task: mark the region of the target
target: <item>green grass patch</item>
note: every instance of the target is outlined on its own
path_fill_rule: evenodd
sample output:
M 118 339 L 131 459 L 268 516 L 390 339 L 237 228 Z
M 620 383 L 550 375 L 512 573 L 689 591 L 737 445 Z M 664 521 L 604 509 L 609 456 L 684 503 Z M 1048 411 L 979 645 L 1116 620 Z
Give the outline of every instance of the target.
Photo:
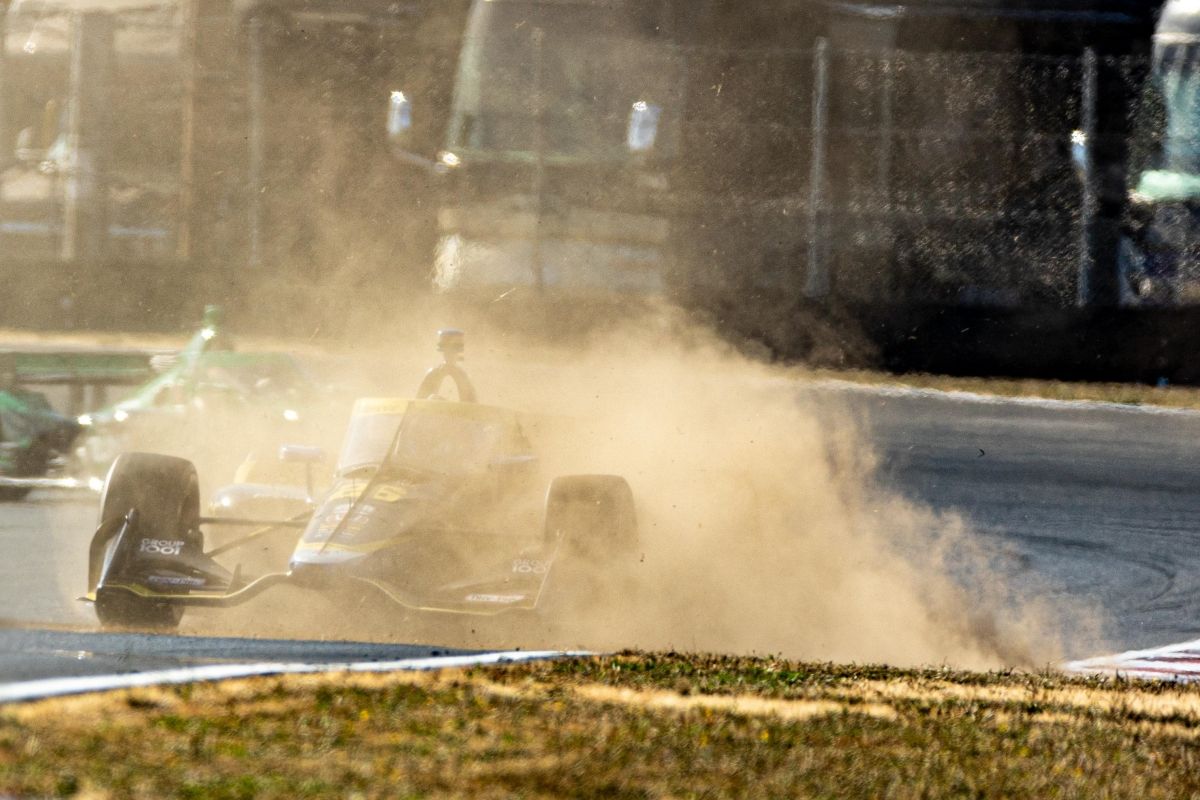
M 740 796 L 819 797 L 1185 797 L 1199 794 L 1200 689 L 1027 673 L 975 673 L 802 663 L 774 659 L 627 653 L 611 657 L 421 674 L 307 676 L 134 690 L 0 708 L 0 794 L 28 797 L 200 797 L 209 798 L 511 796 L 709 797 Z

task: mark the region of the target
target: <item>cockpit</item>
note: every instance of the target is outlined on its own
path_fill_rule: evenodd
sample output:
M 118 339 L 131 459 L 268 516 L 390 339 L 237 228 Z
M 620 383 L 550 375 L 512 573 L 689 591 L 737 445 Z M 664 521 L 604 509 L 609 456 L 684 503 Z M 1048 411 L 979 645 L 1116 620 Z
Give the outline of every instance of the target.
M 366 398 L 356 404 L 337 465 L 337 473 L 342 476 L 369 469 L 374 470 L 384 464 L 397 468 L 444 475 L 464 475 L 480 472 L 496 464 L 533 460 L 532 450 L 513 411 L 491 406 L 435 400 L 409 400 Z

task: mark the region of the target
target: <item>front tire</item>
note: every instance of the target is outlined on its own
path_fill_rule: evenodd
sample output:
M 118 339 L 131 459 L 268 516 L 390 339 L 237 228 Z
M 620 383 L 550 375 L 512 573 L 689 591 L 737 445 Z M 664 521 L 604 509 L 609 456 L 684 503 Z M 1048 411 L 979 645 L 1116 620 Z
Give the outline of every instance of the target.
M 183 610 L 181 606 L 155 601 L 121 590 L 102 590 L 98 595 L 95 602 L 95 610 L 102 627 L 106 629 L 125 629 L 129 628 L 148 629 L 163 632 L 171 632 L 177 629 L 182 619 Z
M 199 526 L 199 481 L 194 465 L 185 459 L 151 453 L 124 453 L 116 459 L 109 471 L 101 499 L 100 524 L 89 554 L 89 591 L 97 593 L 95 610 L 103 627 L 143 627 L 172 630 L 179 625 L 183 611 L 182 607 L 142 597 L 122 589 L 97 590 L 107 544 L 121 529 L 120 521 L 132 510 L 137 512 L 135 523 L 139 532 L 151 537 L 183 540 L 187 548 L 204 549 Z
M 34 442 L 17 456 L 14 469 L 9 473 L 9 477 L 20 478 L 40 477 L 46 474 L 51 454 L 40 440 Z M 0 502 L 16 502 L 22 500 L 32 491 L 31 487 L 19 487 L 7 486 L 0 488 Z

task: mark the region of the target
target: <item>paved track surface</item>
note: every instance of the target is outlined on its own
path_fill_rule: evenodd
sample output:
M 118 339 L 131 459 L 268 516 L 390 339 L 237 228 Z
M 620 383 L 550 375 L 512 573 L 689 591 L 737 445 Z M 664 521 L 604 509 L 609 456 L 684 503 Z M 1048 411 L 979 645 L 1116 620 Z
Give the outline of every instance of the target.
M 9 629 L 0 631 L 0 683 L 54 677 L 76 677 L 232 663 L 351 663 L 382 662 L 465 654 L 473 651 L 432 646 L 291 640 L 174 636 L 144 634 L 55 631 L 32 629 Z
M 927 396 L 879 397 L 854 391 L 842 393 L 846 404 L 866 423 L 883 455 L 880 481 L 933 508 L 960 511 L 996 556 L 994 566 L 1014 592 L 1094 606 L 1105 624 L 1104 639 L 1093 642 L 1095 647 L 1144 648 L 1200 637 L 1200 414 L 1151 412 L 1100 406 L 970 402 Z
M 1159 414 L 1107 408 L 971 402 L 925 395 L 890 395 L 838 387 L 803 392 L 802 399 L 858 418 L 881 451 L 880 483 L 932 508 L 962 512 L 994 555 L 995 567 L 1014 592 L 1095 605 L 1108 620 L 1105 645 L 1119 649 L 1149 647 L 1200 637 L 1200 414 Z M 9 625 L 27 629 L 0 632 L 0 681 L 111 670 L 142 670 L 223 660 L 341 659 L 328 649 L 349 648 L 359 660 L 379 646 L 379 659 L 431 654 L 434 648 L 424 647 L 79 633 L 95 626 L 90 609 L 72 599 L 82 591 L 86 547 L 96 515 L 94 501 L 72 500 L 44 493 L 0 508 L 0 607 Z

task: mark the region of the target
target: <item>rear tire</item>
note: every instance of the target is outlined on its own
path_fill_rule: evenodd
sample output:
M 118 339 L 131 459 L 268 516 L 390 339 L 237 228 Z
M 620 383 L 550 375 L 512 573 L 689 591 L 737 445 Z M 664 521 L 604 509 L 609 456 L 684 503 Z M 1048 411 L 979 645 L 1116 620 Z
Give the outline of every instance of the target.
M 100 526 L 106 535 L 93 539 L 89 562 L 89 591 L 96 591 L 107 544 L 120 529 L 119 520 L 135 508 L 137 512 L 136 526 L 140 532 L 160 538 L 181 539 L 187 548 L 203 549 L 202 535 L 199 529 L 199 481 L 194 465 L 188 460 L 164 455 L 144 453 L 124 453 L 116 459 L 109 471 L 101 499 Z M 97 615 L 103 627 L 146 627 L 158 629 L 174 629 L 179 625 L 183 611 L 182 607 L 142 597 L 120 589 L 98 592 L 95 605 Z
M 583 644 L 590 631 L 605 630 L 608 621 L 620 616 L 636 601 L 635 558 L 638 542 L 636 513 L 631 489 L 623 477 L 607 475 L 578 475 L 555 478 L 548 491 L 544 534 L 548 550 L 558 547 L 537 608 L 538 627 L 561 644 L 565 637 L 570 637 L 572 645 Z
M 32 490 L 30 487 L 0 487 L 0 502 L 17 502 L 24 499 Z M 17 477 L 27 477 L 25 476 L 14 476 Z
M 8 476 L 18 478 L 42 477 L 46 474 L 51 454 L 44 444 L 39 440 L 33 442 L 18 458 L 14 469 Z M 13 487 L 0 487 L 0 502 L 14 502 L 22 500 L 32 491 L 31 487 Z
M 624 478 L 610 475 L 574 475 L 556 478 L 549 488 L 546 505 L 545 535 L 548 546 L 558 542 L 561 555 L 593 561 L 598 565 L 631 553 L 637 546 L 637 520 L 632 491 Z

